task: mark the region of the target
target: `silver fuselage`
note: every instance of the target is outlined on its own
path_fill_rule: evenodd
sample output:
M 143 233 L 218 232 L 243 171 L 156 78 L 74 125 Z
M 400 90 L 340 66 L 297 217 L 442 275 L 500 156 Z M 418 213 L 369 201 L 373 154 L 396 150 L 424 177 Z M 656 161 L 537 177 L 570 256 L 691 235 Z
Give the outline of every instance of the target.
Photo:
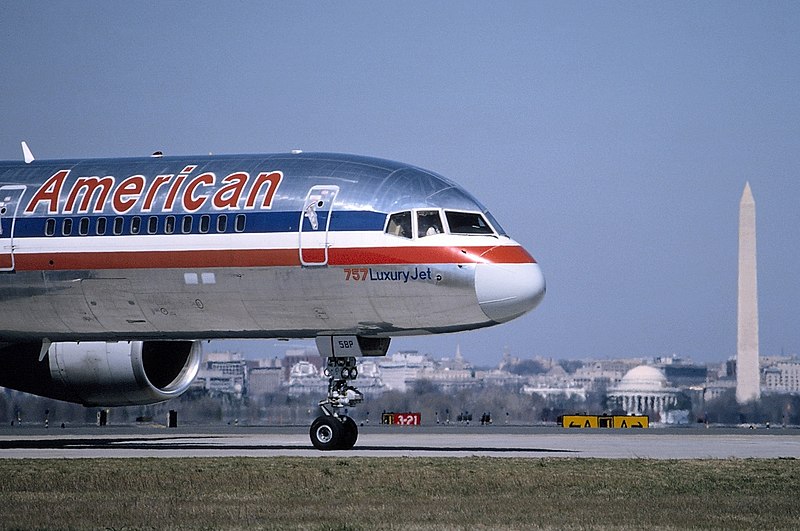
M 244 338 L 289 338 L 350 334 L 379 337 L 450 332 L 478 328 L 509 320 L 534 308 L 544 295 L 544 281 L 538 265 L 525 250 L 506 235 L 482 205 L 455 184 L 435 174 L 395 162 L 349 155 L 301 154 L 50 161 L 0 164 L 0 342 L 48 339 L 54 341 Z M 481 215 L 489 227 L 472 234 L 451 225 L 464 213 Z M 402 236 L 388 229 L 390 215 L 409 211 L 413 233 Z M 442 224 L 438 233 L 422 234 L 418 219 L 437 211 Z

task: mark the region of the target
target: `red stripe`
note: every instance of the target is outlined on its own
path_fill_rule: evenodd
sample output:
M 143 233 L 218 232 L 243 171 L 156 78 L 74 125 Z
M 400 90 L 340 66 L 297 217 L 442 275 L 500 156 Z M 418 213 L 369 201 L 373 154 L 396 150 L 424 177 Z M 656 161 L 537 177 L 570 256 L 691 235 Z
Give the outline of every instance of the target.
M 485 263 L 535 263 L 534 259 L 520 246 L 483 246 L 479 247 L 396 247 L 329 249 L 329 265 L 367 265 L 390 264 Z
M 20 254 L 15 255 L 16 271 L 97 269 L 104 270 L 149 268 L 153 269 L 292 266 L 300 265 L 298 249 L 265 249 L 261 250 L 203 250 L 181 251 L 153 251 Z M 371 248 L 329 248 L 329 264 L 335 266 L 366 265 L 424 264 L 511 263 L 535 263 L 534 259 L 521 246 L 498 246 L 494 247 L 395 247 Z M 323 253 L 304 249 L 304 260 L 323 260 Z

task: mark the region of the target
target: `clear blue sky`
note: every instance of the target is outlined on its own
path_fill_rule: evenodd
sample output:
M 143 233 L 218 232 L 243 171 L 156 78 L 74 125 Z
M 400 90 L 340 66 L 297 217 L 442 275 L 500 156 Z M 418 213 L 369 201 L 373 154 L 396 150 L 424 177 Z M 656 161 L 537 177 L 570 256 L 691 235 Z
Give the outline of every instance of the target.
M 408 162 L 445 174 L 483 200 L 510 233 L 539 259 L 548 280 L 548 294 L 538 310 L 509 324 L 486 330 L 433 338 L 396 340 L 393 346 L 447 354 L 459 343 L 466 358 L 481 363 L 496 363 L 506 345 L 513 355 L 564 358 L 665 355 L 676 353 L 702 361 L 723 360 L 735 353 L 738 201 L 746 181 L 750 181 L 757 205 L 761 354 L 800 353 L 800 4 L 793 2 L 546 3 L 542 2 L 130 2 L 5 2 L 0 10 L 0 159 L 20 159 L 19 140 L 27 140 L 38 158 L 146 155 L 157 149 L 173 154 L 289 151 L 293 148 L 366 154 Z

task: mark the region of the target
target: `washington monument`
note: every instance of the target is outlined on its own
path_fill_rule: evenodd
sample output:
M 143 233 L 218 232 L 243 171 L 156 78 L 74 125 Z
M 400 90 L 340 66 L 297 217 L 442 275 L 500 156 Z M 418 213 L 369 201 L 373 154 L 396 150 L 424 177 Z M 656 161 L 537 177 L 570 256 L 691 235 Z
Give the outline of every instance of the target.
M 746 183 L 740 202 L 739 223 L 738 315 L 738 332 L 736 373 L 737 377 L 736 392 L 736 400 L 740 404 L 759 399 L 760 395 L 759 347 L 758 324 L 756 245 L 755 204 L 749 184 Z

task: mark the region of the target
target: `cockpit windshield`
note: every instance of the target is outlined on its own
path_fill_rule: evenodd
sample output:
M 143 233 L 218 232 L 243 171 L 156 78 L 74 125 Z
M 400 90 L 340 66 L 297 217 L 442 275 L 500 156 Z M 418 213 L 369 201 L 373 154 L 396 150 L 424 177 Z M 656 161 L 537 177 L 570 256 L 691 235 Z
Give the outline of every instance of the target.
M 451 233 L 456 234 L 494 234 L 493 230 L 481 213 L 450 211 L 444 211 Z
M 411 211 L 405 211 L 389 214 L 386 224 L 385 233 L 409 239 L 416 238 L 422 238 L 445 233 L 460 235 L 505 235 L 505 233 L 488 212 L 484 213 L 465 211 L 430 209 L 415 209 Z M 487 220 L 491 220 L 491 225 Z

